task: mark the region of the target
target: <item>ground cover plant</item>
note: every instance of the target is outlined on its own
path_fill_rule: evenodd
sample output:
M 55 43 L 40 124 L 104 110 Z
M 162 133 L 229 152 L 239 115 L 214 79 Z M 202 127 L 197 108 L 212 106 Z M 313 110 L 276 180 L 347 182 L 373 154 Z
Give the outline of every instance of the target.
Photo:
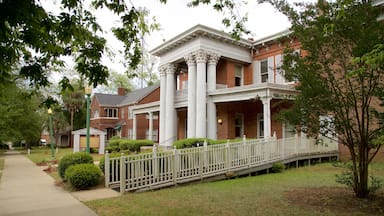
M 335 177 L 342 169 L 329 163 L 307 167 L 303 167 L 296 169 L 289 169 L 282 173 L 277 173 L 240 178 L 208 183 L 183 185 L 160 190 L 141 193 L 129 193 L 117 198 L 90 201 L 85 203 L 99 215 L 206 215 L 323 215 L 384 215 L 384 190 L 380 189 L 374 195 L 370 195 L 368 199 L 358 199 L 346 187 L 335 182 Z M 384 163 L 375 163 L 370 166 L 372 173 L 384 179 Z

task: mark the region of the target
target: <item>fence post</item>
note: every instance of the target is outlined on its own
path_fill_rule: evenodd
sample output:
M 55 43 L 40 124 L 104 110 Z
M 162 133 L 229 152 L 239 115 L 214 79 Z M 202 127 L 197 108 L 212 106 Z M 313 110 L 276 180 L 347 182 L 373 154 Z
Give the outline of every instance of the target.
M 173 175 L 173 180 L 174 184 L 176 184 L 178 168 L 178 150 L 176 149 L 176 145 L 173 150 L 174 163 L 172 164 L 174 164 L 173 168 L 173 172 L 172 177 Z
M 126 174 L 125 157 L 123 153 L 122 152 L 120 159 L 120 193 L 124 194 L 126 187 Z
M 108 151 L 107 149 L 105 156 L 104 170 L 105 182 L 105 187 L 107 188 L 109 187 L 110 173 L 110 160 Z
M 294 152 L 297 157 L 298 154 L 298 144 L 299 140 L 298 135 L 296 132 L 294 139 L 295 137 L 295 151 Z
M 152 160 L 153 174 L 155 179 L 158 179 L 158 167 L 157 152 L 157 147 L 154 143 L 152 154 Z
M 208 165 L 208 143 L 206 139 L 205 138 L 203 148 L 204 156 L 204 160 L 203 167 L 207 167 Z
M 226 144 L 227 156 L 227 162 L 226 164 L 228 172 L 231 168 L 231 161 L 232 163 L 231 159 L 230 144 L 229 139 L 228 139 Z

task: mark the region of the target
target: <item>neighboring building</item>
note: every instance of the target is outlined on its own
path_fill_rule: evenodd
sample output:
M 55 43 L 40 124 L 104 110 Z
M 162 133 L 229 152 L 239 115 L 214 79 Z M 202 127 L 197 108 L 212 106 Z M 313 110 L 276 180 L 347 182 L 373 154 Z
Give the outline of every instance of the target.
M 145 88 L 126 93 L 124 88 L 118 88 L 118 95 L 95 93 L 92 99 L 91 108 L 91 116 L 90 125 L 94 128 L 106 132 L 107 140 L 114 136 L 118 136 L 133 139 L 151 139 L 158 143 L 158 112 L 147 112 L 137 115 L 133 115 L 132 107 L 142 104 L 159 101 L 160 90 L 159 89 L 159 85 L 155 85 Z
M 293 126 L 288 123 L 279 122 L 275 117 L 279 110 L 287 108 L 290 104 L 289 100 L 293 99 L 296 92 L 293 86 L 294 83 L 287 82 L 279 68 L 282 62 L 284 48 L 288 45 L 298 50 L 300 46 L 299 42 L 288 37 L 289 32 L 285 31 L 257 41 L 249 40 L 234 40 L 229 34 L 201 25 L 197 25 L 152 50 L 153 55 L 160 57 L 160 102 L 155 102 L 132 106 L 133 114 L 139 114 L 149 112 L 160 113 L 160 135 L 159 144 L 163 146 L 171 146 L 174 140 L 195 137 L 205 137 L 213 139 L 228 139 L 245 136 L 251 138 L 268 138 L 275 134 L 279 138 L 293 136 Z

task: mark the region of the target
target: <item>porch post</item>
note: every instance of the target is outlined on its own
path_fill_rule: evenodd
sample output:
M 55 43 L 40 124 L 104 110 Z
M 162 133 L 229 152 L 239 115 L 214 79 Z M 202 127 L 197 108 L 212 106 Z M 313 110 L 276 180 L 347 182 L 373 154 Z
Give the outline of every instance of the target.
M 207 129 L 206 120 L 206 71 L 207 53 L 203 50 L 198 50 L 195 54 L 197 66 L 196 87 L 196 137 L 205 138 L 206 136 L 206 127 Z
M 208 138 L 213 139 L 217 139 L 217 122 L 216 109 L 216 105 L 209 96 L 207 99 L 207 126 Z M 214 53 L 209 53 L 208 66 L 207 77 L 208 75 L 207 83 L 207 87 L 208 91 L 215 90 L 216 88 L 216 66 L 218 61 L 220 57 L 218 54 Z
M 174 107 L 174 100 L 176 88 L 175 87 L 175 74 L 176 66 L 172 64 L 168 64 L 166 74 L 167 85 L 166 90 L 166 113 L 165 119 L 166 123 L 165 143 L 162 144 L 167 147 L 171 147 L 176 135 L 176 111 Z
M 188 101 L 187 120 L 187 138 L 192 138 L 196 137 L 196 63 L 193 54 L 190 54 L 184 58 L 187 63 L 188 67 Z
M 132 128 L 133 126 L 132 130 L 133 136 L 132 134 L 132 139 L 135 140 L 136 140 L 137 135 L 136 132 L 137 134 L 136 129 L 136 123 L 137 125 L 136 118 L 136 114 L 133 114 L 133 124 Z
M 268 138 L 271 137 L 271 116 L 270 103 L 271 99 L 269 98 L 264 98 L 266 99 L 262 99 L 263 106 L 263 110 L 264 128 L 264 138 Z
M 149 140 L 153 140 L 153 113 L 151 112 L 149 112 L 149 117 L 148 121 L 149 121 L 148 137 Z
M 160 74 L 160 109 L 159 116 L 160 120 L 159 131 L 159 143 L 160 145 L 164 145 L 165 140 L 166 124 L 165 126 L 166 120 L 166 113 L 165 109 L 166 105 L 166 89 L 167 85 L 166 78 L 166 70 L 165 66 L 163 66 L 159 68 Z

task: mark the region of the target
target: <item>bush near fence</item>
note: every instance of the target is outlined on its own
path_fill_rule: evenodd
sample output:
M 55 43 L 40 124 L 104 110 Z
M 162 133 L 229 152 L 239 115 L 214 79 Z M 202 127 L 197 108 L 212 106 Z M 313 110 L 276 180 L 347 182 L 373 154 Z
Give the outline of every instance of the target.
M 178 149 L 190 148 L 192 147 L 203 146 L 204 141 L 207 141 L 208 146 L 209 145 L 224 144 L 228 142 L 229 141 L 225 139 L 221 140 L 215 140 L 204 138 L 186 138 L 188 139 L 184 139 L 176 141 L 172 145 Z M 238 138 L 240 139 L 233 139 L 229 140 L 231 142 L 238 142 L 242 140 L 242 139 Z
M 140 152 L 141 145 L 142 146 L 153 146 L 154 142 L 151 140 L 137 140 L 123 139 L 119 139 L 115 138 L 110 140 L 109 141 L 109 145 L 106 149 L 107 151 L 111 153 L 118 152 L 127 152 L 125 153 L 132 152 Z
M 67 155 L 65 155 L 60 161 L 58 167 L 58 171 L 60 176 L 64 181 L 65 179 L 65 175 L 66 169 L 73 165 L 80 164 L 93 164 L 93 159 L 91 155 L 85 152 L 78 152 Z

